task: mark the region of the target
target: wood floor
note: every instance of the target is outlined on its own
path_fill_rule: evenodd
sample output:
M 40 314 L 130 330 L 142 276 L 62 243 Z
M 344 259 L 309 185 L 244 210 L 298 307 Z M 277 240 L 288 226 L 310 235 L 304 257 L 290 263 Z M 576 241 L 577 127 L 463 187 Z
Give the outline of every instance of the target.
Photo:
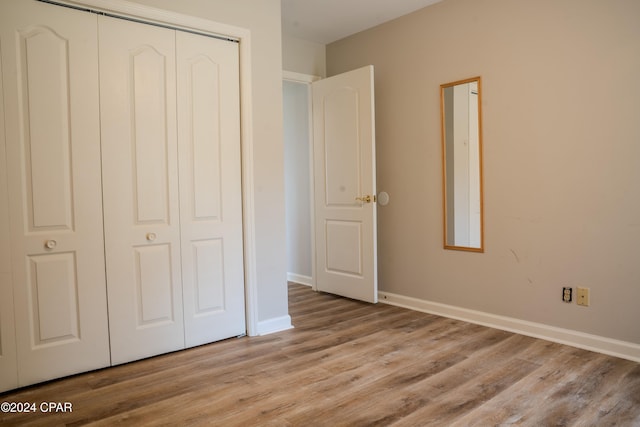
M 303 426 L 491 426 L 498 425 L 551 426 L 640 426 L 640 364 L 541 340 L 383 304 L 370 305 L 311 291 L 305 286 L 290 284 L 290 312 L 296 329 L 261 337 L 239 338 L 47 383 L 0 395 L 0 402 L 70 402 L 73 413 L 0 414 L 0 425 L 126 425 Z

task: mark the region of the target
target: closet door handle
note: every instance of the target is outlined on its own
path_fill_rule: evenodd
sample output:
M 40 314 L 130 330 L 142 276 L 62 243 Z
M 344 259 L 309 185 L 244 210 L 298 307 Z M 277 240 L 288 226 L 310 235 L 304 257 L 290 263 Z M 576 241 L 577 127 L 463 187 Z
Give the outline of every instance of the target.
M 157 237 L 156 233 L 153 233 L 151 232 L 146 234 L 146 240 L 150 242 L 151 242 L 155 241 Z
M 48 240 L 47 240 L 44 245 L 46 249 L 54 249 L 57 245 L 57 241 L 52 239 Z

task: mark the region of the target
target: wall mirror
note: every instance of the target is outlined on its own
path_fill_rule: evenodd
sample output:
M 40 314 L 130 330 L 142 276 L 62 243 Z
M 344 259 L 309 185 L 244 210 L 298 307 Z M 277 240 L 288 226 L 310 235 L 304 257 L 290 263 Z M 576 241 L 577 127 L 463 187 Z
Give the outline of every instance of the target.
M 481 98 L 481 77 L 476 77 L 441 85 L 442 148 L 443 152 L 443 199 L 444 221 L 444 248 L 480 252 L 484 252 L 483 223 L 482 129 Z

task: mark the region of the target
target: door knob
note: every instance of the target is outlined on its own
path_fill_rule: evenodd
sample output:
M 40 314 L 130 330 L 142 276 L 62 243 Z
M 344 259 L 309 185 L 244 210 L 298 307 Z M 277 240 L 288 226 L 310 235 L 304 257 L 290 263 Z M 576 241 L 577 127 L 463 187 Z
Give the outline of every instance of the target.
M 57 245 L 57 241 L 52 239 L 51 240 L 47 240 L 45 243 L 45 247 L 48 249 L 54 249 Z
M 356 197 L 355 199 L 364 203 L 371 203 L 372 201 L 375 202 L 376 200 L 376 196 L 366 195 L 367 196 L 360 197 Z
M 155 241 L 157 237 L 156 233 L 155 233 L 149 232 L 151 233 L 147 233 L 146 237 L 147 241 L 151 241 L 149 242 Z

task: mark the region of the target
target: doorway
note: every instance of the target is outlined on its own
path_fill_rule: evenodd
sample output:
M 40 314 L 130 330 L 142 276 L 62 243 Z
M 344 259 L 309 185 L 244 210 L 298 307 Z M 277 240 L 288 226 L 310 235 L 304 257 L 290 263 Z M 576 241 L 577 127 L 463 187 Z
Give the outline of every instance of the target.
M 302 284 L 315 287 L 314 262 L 313 203 L 313 166 L 312 151 L 311 83 L 320 77 L 289 72 L 284 71 L 283 76 L 283 120 L 285 179 L 285 199 L 287 258 L 287 280 Z

